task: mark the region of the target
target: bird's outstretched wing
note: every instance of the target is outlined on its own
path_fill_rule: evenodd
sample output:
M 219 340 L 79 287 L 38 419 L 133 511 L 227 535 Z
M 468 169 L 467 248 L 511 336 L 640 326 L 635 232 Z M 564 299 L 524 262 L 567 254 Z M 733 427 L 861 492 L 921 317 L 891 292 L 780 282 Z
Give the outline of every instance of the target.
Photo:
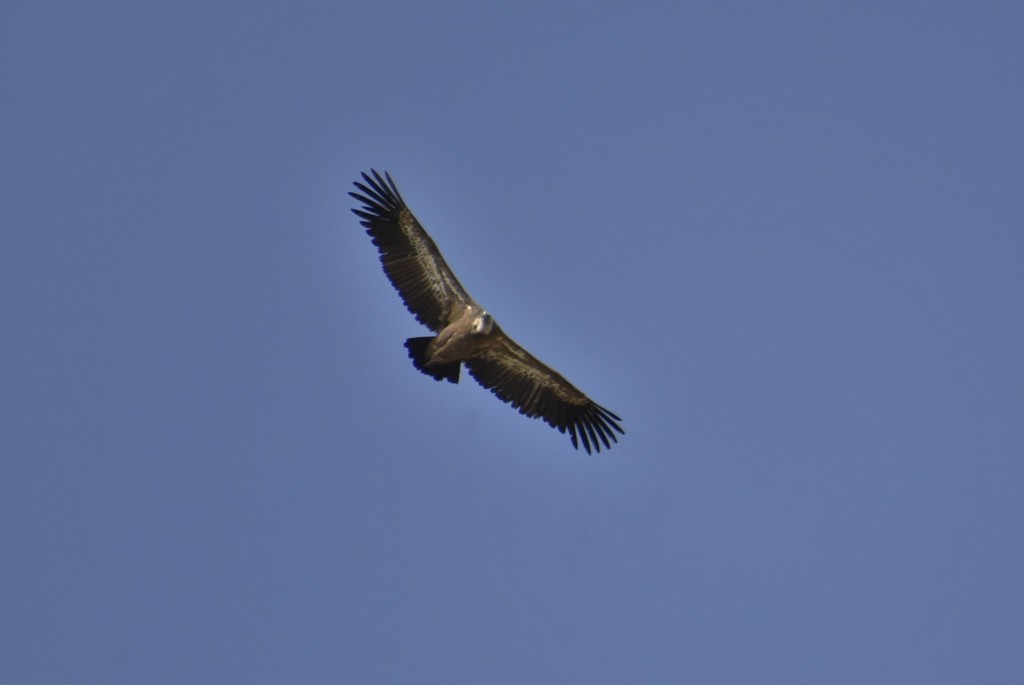
M 581 443 L 588 454 L 593 450 L 600 453 L 602 445 L 607 449 L 617 440 L 615 433 L 624 434 L 617 415 L 595 403 L 555 371 L 534 357 L 496 326 L 489 337 L 491 343 L 476 351 L 464 362 L 470 374 L 482 385 L 503 401 L 510 404 L 521 413 L 529 417 L 540 418 L 561 432 L 568 432 L 575 448 Z
M 383 177 L 374 169 L 371 174 L 361 173 L 365 183 L 354 182 L 360 193 L 351 192 L 350 195 L 364 204 L 363 208 L 352 210 L 361 220 L 378 249 L 383 269 L 409 310 L 419 322 L 436 332 L 447 325 L 456 305 L 474 304 L 472 299 L 457 279 L 435 244 L 406 205 L 391 177 L 385 172 Z

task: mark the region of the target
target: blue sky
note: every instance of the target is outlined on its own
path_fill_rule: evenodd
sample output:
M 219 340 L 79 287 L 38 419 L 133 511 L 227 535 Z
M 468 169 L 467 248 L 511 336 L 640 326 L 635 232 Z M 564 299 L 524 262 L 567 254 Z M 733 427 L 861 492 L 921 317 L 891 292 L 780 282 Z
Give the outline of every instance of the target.
M 1024 358 L 1024 70 L 1020 3 L 6 3 L 0 12 L 2 229 L 0 237 L 0 549 L 0 681 L 7 683 L 525 683 L 529 682 L 892 683 L 1024 683 Z M 388 170 L 467 288 L 512 336 L 622 418 L 628 435 L 610 452 L 588 457 L 547 426 L 520 416 L 472 382 L 441 386 L 411 368 L 401 341 L 425 332 L 400 305 L 351 209 L 350 184 L 369 167 Z

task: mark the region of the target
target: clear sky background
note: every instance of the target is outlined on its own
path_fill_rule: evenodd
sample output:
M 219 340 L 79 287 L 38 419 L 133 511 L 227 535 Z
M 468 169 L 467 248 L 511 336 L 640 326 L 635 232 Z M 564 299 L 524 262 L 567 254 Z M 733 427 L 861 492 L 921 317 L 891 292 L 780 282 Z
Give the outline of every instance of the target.
M 1020 3 L 519 2 L 115 3 L 5 2 L 0 13 L 0 307 L 0 683 L 1024 683 L 1024 6 Z M 624 420 L 627 435 L 612 451 L 589 457 L 542 423 L 522 417 L 474 383 L 438 384 L 411 368 L 401 342 L 425 332 L 402 307 L 351 209 L 350 184 L 369 167 L 388 170 L 467 288 L 511 335 Z

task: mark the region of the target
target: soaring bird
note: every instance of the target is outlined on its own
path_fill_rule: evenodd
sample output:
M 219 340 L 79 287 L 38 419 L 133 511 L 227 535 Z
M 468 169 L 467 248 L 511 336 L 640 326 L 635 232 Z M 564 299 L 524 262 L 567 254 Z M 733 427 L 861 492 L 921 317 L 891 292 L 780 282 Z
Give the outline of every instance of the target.
M 616 432 L 623 434 L 620 417 L 591 400 L 557 372 L 540 361 L 504 333 L 489 313 L 472 298 L 453 273 L 434 242 L 404 202 L 391 176 L 371 170 L 370 174 L 361 173 L 363 181 L 354 183 L 359 192 L 349 194 L 364 205 L 353 210 L 378 250 L 383 270 L 414 317 L 437 335 L 407 338 L 405 346 L 415 368 L 438 381 L 458 382 L 462 363 L 476 381 L 526 416 L 541 419 L 562 433 L 568 432 L 575 449 L 581 443 L 588 454 L 617 442 Z

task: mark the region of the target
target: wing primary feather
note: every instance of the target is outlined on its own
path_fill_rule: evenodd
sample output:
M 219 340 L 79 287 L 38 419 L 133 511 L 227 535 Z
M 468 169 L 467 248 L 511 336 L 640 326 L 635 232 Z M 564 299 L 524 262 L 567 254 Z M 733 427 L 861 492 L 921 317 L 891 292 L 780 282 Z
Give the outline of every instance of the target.
M 583 422 L 587 432 L 589 434 L 591 443 L 594 448 L 598 452 L 600 452 L 600 447 L 595 430 L 592 423 L 588 418 L 584 418 Z

